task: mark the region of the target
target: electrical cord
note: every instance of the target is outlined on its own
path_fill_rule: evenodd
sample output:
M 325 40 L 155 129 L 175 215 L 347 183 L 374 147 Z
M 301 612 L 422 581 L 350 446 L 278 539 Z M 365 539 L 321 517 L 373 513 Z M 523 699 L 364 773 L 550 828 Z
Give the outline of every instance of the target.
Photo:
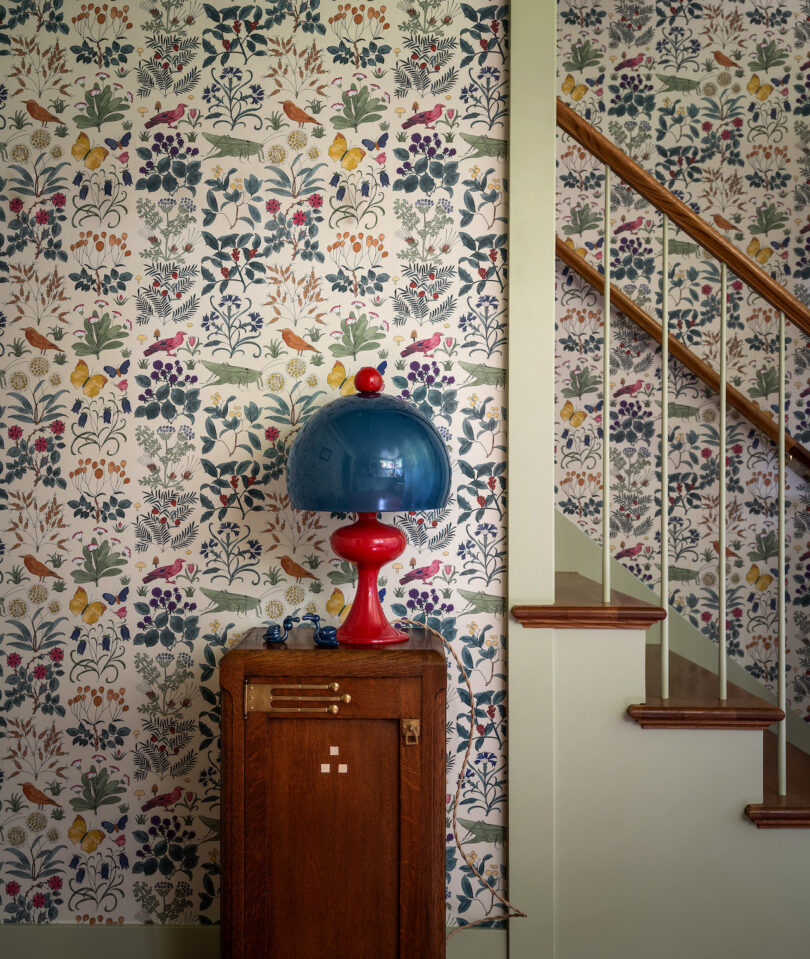
M 481 883 L 507 911 L 505 915 L 497 917 L 489 917 L 468 922 L 455 928 L 446 938 L 448 940 L 458 933 L 473 926 L 486 924 L 503 919 L 526 918 L 527 914 L 517 908 L 487 882 L 463 848 L 458 834 L 457 815 L 462 784 L 472 747 L 475 724 L 475 702 L 471 684 L 467 672 L 453 648 L 443 635 L 431 627 L 411 619 L 401 618 L 395 625 L 404 624 L 426 631 L 438 637 L 455 662 L 464 679 L 468 691 L 470 704 L 470 730 L 454 798 L 452 809 L 452 827 L 454 840 L 460 854 L 466 864 Z

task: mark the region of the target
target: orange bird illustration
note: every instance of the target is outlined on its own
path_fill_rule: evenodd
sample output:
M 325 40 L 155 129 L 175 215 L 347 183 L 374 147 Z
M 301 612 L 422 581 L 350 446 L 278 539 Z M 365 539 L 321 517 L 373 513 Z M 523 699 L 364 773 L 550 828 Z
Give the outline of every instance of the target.
M 726 546 L 725 551 L 727 558 L 739 558 L 739 554 L 733 551 L 730 547 Z M 712 544 L 716 553 L 717 552 L 719 556 L 720 548 L 719 540 L 715 540 Z
M 32 803 L 36 804 L 40 809 L 46 805 L 52 805 L 61 808 L 57 802 L 39 790 L 30 782 L 22 783 L 22 791 L 26 798 Z
M 725 231 L 733 230 L 737 231 L 739 228 L 721 215 L 719 214 L 714 214 L 712 218 L 717 227 Z
M 280 562 L 282 568 L 287 575 L 294 577 L 298 583 L 303 578 L 317 579 L 317 577 L 297 563 L 290 557 L 285 555 L 281 557 Z
M 720 51 L 714 51 L 713 56 L 718 65 L 725 67 L 739 68 L 739 65 Z
M 49 349 L 65 353 L 64 349 L 49 340 L 41 334 L 35 328 L 29 327 L 23 331 L 26 339 L 31 346 L 43 353 Z
M 33 575 L 39 577 L 40 581 L 47 577 L 53 577 L 59 579 L 64 579 L 46 566 L 32 555 L 28 554 L 23 557 L 23 562 L 27 570 Z
M 320 354 L 320 351 L 300 337 L 288 328 L 281 329 L 281 335 L 284 342 L 289 348 L 296 351 L 300 357 L 301 352 L 309 350 Z
M 282 103 L 282 108 L 287 117 L 294 122 L 298 123 L 301 128 L 305 122 L 317 124 L 320 122 L 300 108 L 292 100 L 287 100 Z
M 42 126 L 49 122 L 54 122 L 60 124 L 64 123 L 60 119 L 38 104 L 34 99 L 24 101 L 28 114 L 35 120 L 41 122 Z

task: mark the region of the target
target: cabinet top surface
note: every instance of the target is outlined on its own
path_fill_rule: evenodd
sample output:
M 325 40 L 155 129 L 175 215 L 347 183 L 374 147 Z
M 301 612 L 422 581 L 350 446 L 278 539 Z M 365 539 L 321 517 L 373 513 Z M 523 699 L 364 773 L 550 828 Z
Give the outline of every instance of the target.
M 345 667 L 359 660 L 372 661 L 381 666 L 405 659 L 411 662 L 435 662 L 437 657 L 444 663 L 444 650 L 441 641 L 431 634 L 415 629 L 409 631 L 409 639 L 402 643 L 379 646 L 363 646 L 341 645 L 336 648 L 322 648 L 314 645 L 312 628 L 294 627 L 285 643 L 266 644 L 263 639 L 265 630 L 262 626 L 247 631 L 239 643 L 224 655 L 221 665 L 243 659 L 254 661 L 260 657 L 268 660 L 272 657 L 293 658 L 300 661 L 305 657 L 310 665 L 320 661 L 325 668 L 334 668 L 338 662 Z

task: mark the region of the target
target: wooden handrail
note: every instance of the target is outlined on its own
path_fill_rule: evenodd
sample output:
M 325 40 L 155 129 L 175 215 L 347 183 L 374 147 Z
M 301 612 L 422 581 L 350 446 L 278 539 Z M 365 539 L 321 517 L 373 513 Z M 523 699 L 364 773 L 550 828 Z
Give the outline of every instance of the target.
M 559 98 L 557 98 L 557 125 L 594 156 L 609 167 L 659 211 L 664 213 L 686 233 L 716 258 L 726 263 L 729 270 L 754 290 L 777 310 L 782 312 L 806 334 L 810 334 L 810 311 L 755 262 L 722 236 L 703 219 Z
M 733 386 L 726 383 L 727 402 L 775 443 L 778 436 L 778 423 Z M 715 370 L 670 333 L 668 337 L 670 356 L 676 359 L 715 392 L 719 392 L 720 378 Z M 611 301 L 614 306 L 642 329 L 658 343 L 662 342 L 662 326 L 626 295 L 621 289 L 611 283 Z M 568 246 L 561 238 L 556 237 L 556 255 L 598 292 L 603 292 L 604 278 L 598 269 Z M 785 447 L 789 458 L 805 467 L 810 473 L 810 451 L 786 433 Z

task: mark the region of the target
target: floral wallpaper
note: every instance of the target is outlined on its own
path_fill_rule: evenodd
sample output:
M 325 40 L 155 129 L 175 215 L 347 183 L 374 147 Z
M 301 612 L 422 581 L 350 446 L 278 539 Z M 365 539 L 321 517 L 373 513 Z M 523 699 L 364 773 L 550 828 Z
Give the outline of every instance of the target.
M 160 0 L 126 4 L 20 0 L 0 6 L 0 388 L 0 912 L 5 922 L 210 923 L 218 921 L 220 804 L 218 661 L 248 627 L 310 611 L 338 623 L 353 595 L 355 570 L 332 555 L 327 536 L 344 518 L 292 510 L 285 491 L 285 461 L 295 431 L 324 403 L 353 391 L 353 374 L 368 363 L 384 372 L 387 391 L 416 405 L 436 422 L 452 454 L 454 485 L 446 509 L 394 517 L 408 538 L 406 554 L 386 572 L 384 603 L 389 613 L 425 620 L 451 641 L 472 682 L 476 722 L 471 731 L 468 687 L 454 665 L 449 666 L 447 924 L 453 926 L 500 915 L 492 890 L 504 891 L 505 718 L 504 603 L 507 21 L 505 4 L 404 0 L 381 4 L 302 0 L 239 4 Z M 473 754 L 460 786 L 459 837 L 486 884 L 459 857 L 449 809 L 469 736 Z
M 672 191 L 810 307 L 810 0 L 638 3 L 625 0 L 560 0 L 558 24 L 558 94 Z M 725 472 L 728 529 L 727 652 L 771 690 L 777 687 L 777 578 L 776 459 L 773 445 L 730 409 Z M 706 636 L 716 641 L 718 634 L 719 399 L 676 362 L 671 362 L 669 400 L 670 604 Z M 611 414 L 611 547 L 614 557 L 657 591 L 660 581 L 660 348 L 617 312 L 610 352 L 613 399 Z M 602 300 L 567 269 L 557 265 L 557 507 L 593 537 L 601 540 Z M 778 409 L 778 319 L 774 311 L 730 274 L 728 290 L 728 379 L 774 418 Z M 720 269 L 689 237 L 672 228 L 668 245 L 670 266 L 669 317 L 671 331 L 703 359 L 718 365 Z M 810 722 L 810 570 L 810 484 L 788 468 L 788 504 L 788 704 Z M 610 257 L 613 280 L 647 311 L 660 319 L 661 216 L 616 177 L 611 184 L 612 230 Z M 558 142 L 558 235 L 581 255 L 601 266 L 606 255 L 602 233 L 603 173 L 599 164 L 565 135 Z M 810 442 L 810 353 L 803 334 L 788 323 L 788 430 L 803 444 Z

